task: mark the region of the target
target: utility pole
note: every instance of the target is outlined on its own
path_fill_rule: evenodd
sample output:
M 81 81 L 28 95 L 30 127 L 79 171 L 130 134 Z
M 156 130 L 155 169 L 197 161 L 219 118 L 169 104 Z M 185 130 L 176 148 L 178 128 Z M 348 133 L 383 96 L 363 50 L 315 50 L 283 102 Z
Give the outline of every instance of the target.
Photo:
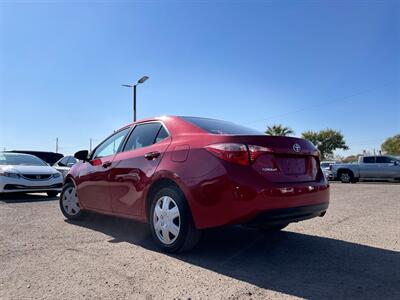
M 136 84 L 124 84 L 121 86 L 127 87 L 132 89 L 133 99 L 133 121 L 136 122 L 136 88 L 138 84 L 141 84 L 145 82 L 145 81 L 150 78 L 148 76 L 144 76 L 138 80 Z
M 56 137 L 56 151 L 54 152 L 58 153 L 58 147 L 59 149 L 58 142 L 58 137 Z
M 92 138 L 90 138 L 89 152 L 93 151 L 92 150 Z

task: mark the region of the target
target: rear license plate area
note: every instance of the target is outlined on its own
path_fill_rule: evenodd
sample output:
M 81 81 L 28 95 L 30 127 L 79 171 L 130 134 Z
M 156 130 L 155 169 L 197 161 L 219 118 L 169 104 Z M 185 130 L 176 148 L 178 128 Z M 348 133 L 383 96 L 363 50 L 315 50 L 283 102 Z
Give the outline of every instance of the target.
M 306 172 L 306 158 L 302 157 L 298 158 L 299 157 L 286 157 L 284 158 L 279 158 L 278 160 L 280 168 L 283 173 L 287 175 L 298 175 L 305 174 Z

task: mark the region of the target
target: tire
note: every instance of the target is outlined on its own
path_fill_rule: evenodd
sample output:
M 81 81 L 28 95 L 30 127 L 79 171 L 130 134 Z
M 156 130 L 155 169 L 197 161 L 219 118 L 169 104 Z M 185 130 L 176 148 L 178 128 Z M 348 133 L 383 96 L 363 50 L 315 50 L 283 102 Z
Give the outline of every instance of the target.
M 55 197 L 60 193 L 55 191 L 54 191 L 51 191 L 47 192 L 47 195 L 50 197 Z
M 353 174 L 351 171 L 343 171 L 339 173 L 338 179 L 343 183 L 354 183 L 356 182 Z
M 61 211 L 66 218 L 70 220 L 78 220 L 83 218 L 85 213 L 85 212 L 80 209 L 79 204 L 79 200 L 76 194 L 76 190 L 75 185 L 71 182 L 69 182 L 64 185 L 60 195 L 60 199 L 59 202 Z
M 175 253 L 187 251 L 193 248 L 198 242 L 202 233 L 195 228 L 191 212 L 186 199 L 182 192 L 177 188 L 173 186 L 169 186 L 160 189 L 155 195 L 152 200 L 149 216 L 150 226 L 154 240 L 161 249 L 163 251 L 170 253 Z

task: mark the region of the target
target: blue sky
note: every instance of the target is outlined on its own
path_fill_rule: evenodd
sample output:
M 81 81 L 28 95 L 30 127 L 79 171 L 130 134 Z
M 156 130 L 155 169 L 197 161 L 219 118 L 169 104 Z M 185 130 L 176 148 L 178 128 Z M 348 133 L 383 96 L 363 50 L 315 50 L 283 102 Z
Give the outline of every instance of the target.
M 120 84 L 134 82 L 144 74 L 151 78 L 138 88 L 138 118 L 160 115 L 185 115 L 204 116 L 229 120 L 262 130 L 268 125 L 281 123 L 294 129 L 297 135 L 306 130 L 320 130 L 328 127 L 342 131 L 351 150 L 338 153 L 347 155 L 379 147 L 385 138 L 400 132 L 400 5 L 394 1 L 173 1 L 84 1 L 59 2 L 55 1 L 3 1 L 0 5 L 0 149 L 22 149 L 55 150 L 55 137 L 59 137 L 60 151 L 65 154 L 88 148 L 90 138 L 97 142 L 114 130 L 131 121 L 132 115 L 131 92 Z

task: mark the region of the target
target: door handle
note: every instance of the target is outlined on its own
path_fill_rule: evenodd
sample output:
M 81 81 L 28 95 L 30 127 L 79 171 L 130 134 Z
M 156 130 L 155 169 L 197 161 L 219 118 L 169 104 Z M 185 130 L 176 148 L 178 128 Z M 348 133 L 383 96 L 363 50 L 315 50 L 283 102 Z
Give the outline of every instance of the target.
M 160 155 L 160 152 L 156 151 L 152 152 L 149 152 L 144 155 L 145 158 L 149 160 L 152 160 L 156 158 Z
M 104 167 L 102 168 L 109 168 L 107 167 L 111 166 L 112 162 L 111 164 L 111 161 L 107 161 L 105 162 L 104 162 L 102 166 Z

